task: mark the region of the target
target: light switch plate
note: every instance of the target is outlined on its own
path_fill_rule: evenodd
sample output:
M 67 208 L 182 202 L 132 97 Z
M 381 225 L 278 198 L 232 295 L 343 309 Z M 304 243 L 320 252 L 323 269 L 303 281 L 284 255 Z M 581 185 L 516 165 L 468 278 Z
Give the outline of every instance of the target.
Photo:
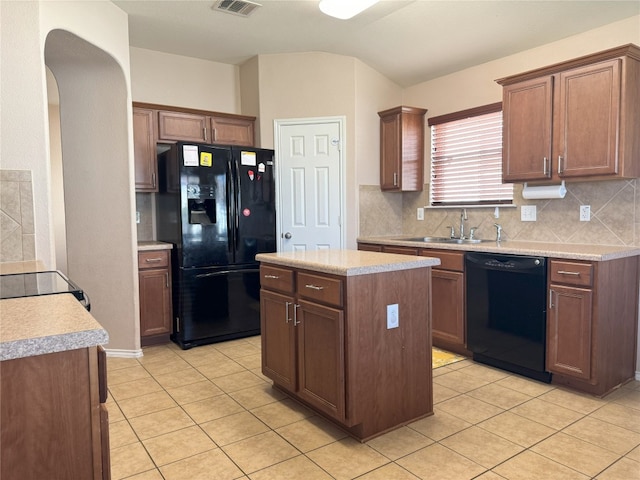
M 535 222 L 536 220 L 536 206 L 534 205 L 524 205 L 522 206 L 521 207 L 521 221 Z
M 417 210 L 417 220 L 422 221 L 424 220 L 424 208 L 422 207 L 418 207 Z

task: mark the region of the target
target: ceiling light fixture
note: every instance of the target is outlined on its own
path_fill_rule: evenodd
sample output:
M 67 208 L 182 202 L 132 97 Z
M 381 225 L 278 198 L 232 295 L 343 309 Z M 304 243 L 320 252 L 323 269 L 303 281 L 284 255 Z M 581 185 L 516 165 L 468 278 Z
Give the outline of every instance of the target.
M 319 9 L 325 14 L 336 18 L 345 20 L 351 18 L 377 3 L 380 0 L 321 0 L 319 4 Z

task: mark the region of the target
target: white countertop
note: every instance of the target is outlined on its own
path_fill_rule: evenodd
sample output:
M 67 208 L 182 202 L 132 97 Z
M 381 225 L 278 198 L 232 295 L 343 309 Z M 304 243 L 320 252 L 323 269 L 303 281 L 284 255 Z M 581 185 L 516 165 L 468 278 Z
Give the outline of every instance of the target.
M 315 251 L 307 251 L 264 253 L 256 255 L 256 260 L 266 263 L 344 276 L 352 276 L 436 266 L 440 264 L 439 259 L 428 257 L 413 257 L 405 255 L 351 250 L 317 250 Z
M 164 250 L 169 250 L 173 248 L 173 244 L 165 242 L 157 241 L 141 241 L 137 243 L 137 247 L 138 251 L 143 251 Z
M 359 237 L 356 241 L 363 243 L 417 247 L 428 249 L 446 249 L 450 250 L 484 252 L 503 254 L 528 255 L 591 261 L 604 261 L 640 255 L 640 247 L 579 244 L 570 244 L 520 241 L 486 242 L 471 244 L 432 243 L 403 240 L 401 235 L 391 236 Z M 412 235 L 405 238 L 414 238 L 418 235 Z

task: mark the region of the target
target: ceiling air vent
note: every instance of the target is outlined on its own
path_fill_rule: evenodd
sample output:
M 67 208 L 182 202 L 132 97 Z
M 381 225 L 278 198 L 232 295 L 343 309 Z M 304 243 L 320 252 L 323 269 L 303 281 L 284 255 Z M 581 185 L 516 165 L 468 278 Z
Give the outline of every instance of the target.
M 232 14 L 246 17 L 250 15 L 253 11 L 262 5 L 257 3 L 246 0 L 217 0 L 211 8 L 214 10 Z

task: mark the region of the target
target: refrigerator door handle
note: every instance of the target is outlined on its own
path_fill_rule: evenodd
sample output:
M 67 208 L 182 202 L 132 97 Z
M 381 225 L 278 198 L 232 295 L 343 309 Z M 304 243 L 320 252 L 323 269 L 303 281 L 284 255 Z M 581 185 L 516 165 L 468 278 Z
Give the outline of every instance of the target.
M 226 185 L 227 193 L 226 191 L 228 212 L 227 219 L 228 245 L 228 252 L 232 253 L 235 243 L 235 225 L 232 223 L 234 218 L 237 217 L 233 198 L 233 173 L 231 161 L 228 157 L 227 162 L 227 178 Z
M 231 273 L 258 273 L 260 272 L 259 268 L 251 268 L 253 269 L 231 270 L 224 270 L 196 275 L 195 278 L 207 278 L 211 277 L 227 275 Z
M 240 172 L 237 163 L 234 163 L 234 169 L 235 191 L 236 196 L 235 201 L 235 229 L 234 236 L 235 240 L 234 244 L 236 251 L 239 243 L 239 223 L 241 204 L 241 195 Z

